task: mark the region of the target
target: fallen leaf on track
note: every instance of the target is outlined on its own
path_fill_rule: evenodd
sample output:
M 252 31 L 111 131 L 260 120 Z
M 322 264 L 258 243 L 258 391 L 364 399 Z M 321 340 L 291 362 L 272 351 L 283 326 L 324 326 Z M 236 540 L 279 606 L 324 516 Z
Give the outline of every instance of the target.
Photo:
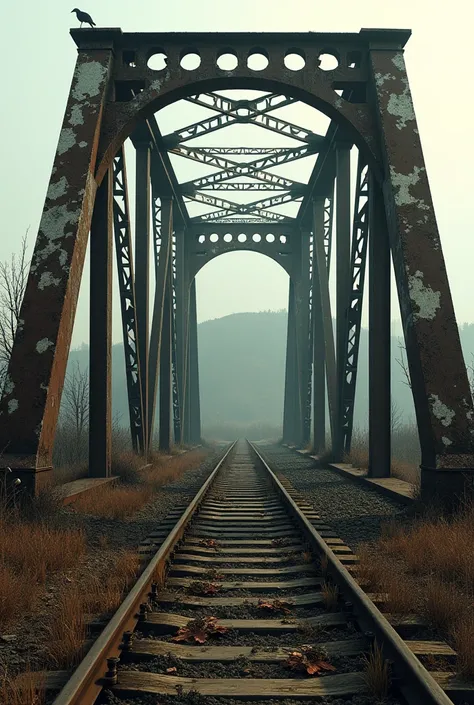
M 185 627 L 181 627 L 176 635 L 172 639 L 172 641 L 177 642 L 187 641 L 202 644 L 206 642 L 210 636 L 225 634 L 228 630 L 225 626 L 219 625 L 216 617 L 210 616 L 212 617 L 199 618 L 194 620 L 190 620 Z

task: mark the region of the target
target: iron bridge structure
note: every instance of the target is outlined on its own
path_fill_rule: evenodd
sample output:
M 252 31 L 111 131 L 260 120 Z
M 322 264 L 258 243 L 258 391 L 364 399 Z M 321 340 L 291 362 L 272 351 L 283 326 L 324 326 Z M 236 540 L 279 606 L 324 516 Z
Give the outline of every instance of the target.
M 474 466 L 473 407 L 404 59 L 409 30 L 362 29 L 359 33 L 125 33 L 119 28 L 71 29 L 78 55 L 33 256 L 0 410 L 1 464 L 12 469 L 36 493 L 51 476 L 53 446 L 86 249 L 90 241 L 90 476 L 111 474 L 111 316 L 113 256 L 118 270 L 131 435 L 135 452 L 149 456 L 155 425 L 159 428 L 159 448 L 168 451 L 172 443 L 198 443 L 201 438 L 195 276 L 206 263 L 223 253 L 244 250 L 264 254 L 280 264 L 290 276 L 283 434 L 284 442 L 304 448 L 310 444 L 317 455 L 326 452 L 325 426 L 330 428 L 332 458 L 340 461 L 351 445 L 365 276 L 368 269 L 370 476 L 390 476 L 391 391 L 390 386 L 390 259 L 394 268 L 422 455 L 422 492 L 454 495 L 470 480 Z M 230 126 L 246 124 L 288 139 L 287 146 L 210 146 L 201 140 Z M 176 101 L 211 111 L 211 116 L 162 135 L 155 114 Z M 324 135 L 282 118 L 282 109 L 300 102 L 313 107 L 330 119 Z M 129 137 L 135 149 L 134 234 L 129 200 L 124 143 Z M 180 183 L 171 162 L 177 156 L 204 166 L 205 175 Z M 294 180 L 281 175 L 281 166 L 309 157 L 315 160 L 309 180 Z M 335 269 L 336 295 L 332 311 L 328 276 Z M 249 99 L 229 97 L 228 91 L 253 91 Z M 351 175 L 351 151 L 358 149 L 357 173 Z M 192 205 L 198 204 L 201 213 L 191 216 Z M 148 297 L 152 278 L 155 296 Z

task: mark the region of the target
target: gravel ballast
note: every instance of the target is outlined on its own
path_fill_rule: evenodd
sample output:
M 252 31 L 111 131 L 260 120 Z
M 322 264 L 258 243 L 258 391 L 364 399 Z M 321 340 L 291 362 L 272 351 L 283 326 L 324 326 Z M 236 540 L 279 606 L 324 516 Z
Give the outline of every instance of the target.
M 264 458 L 275 472 L 284 475 L 293 486 L 297 490 L 309 501 L 319 513 L 322 520 L 326 521 L 338 536 L 354 549 L 361 543 L 377 539 L 380 535 L 381 525 L 395 518 L 400 519 L 409 511 L 409 507 L 398 501 L 344 478 L 333 470 L 320 467 L 316 461 L 311 458 L 303 456 L 292 450 L 281 446 L 261 443 L 257 445 Z

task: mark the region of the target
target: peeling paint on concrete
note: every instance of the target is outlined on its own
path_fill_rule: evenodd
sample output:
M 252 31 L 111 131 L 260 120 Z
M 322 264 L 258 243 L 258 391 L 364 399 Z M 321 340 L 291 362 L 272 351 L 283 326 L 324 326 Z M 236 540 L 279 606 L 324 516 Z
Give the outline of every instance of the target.
M 397 69 L 401 72 L 406 72 L 406 70 L 403 53 L 399 52 L 401 53 L 397 53 L 393 58 L 392 56 L 392 62 Z
M 447 447 L 451 445 L 452 445 L 452 441 L 448 438 L 446 436 L 442 436 L 442 441 L 446 448 Z
M 54 343 L 47 338 L 42 338 L 36 345 L 36 351 L 40 354 L 44 353 L 45 352 L 52 347 L 54 347 Z
M 81 141 L 78 146 L 81 148 L 83 148 L 87 146 L 89 144 L 85 141 Z
M 62 155 L 70 149 L 76 144 L 76 136 L 74 130 L 71 128 L 62 128 L 58 142 L 57 153 L 60 157 Z
M 84 118 L 81 105 L 76 104 L 71 107 L 71 114 L 69 120 L 69 124 L 75 126 L 84 124 Z
M 91 98 L 98 95 L 104 78 L 107 72 L 107 67 L 96 61 L 89 62 L 80 64 L 77 68 L 75 74 L 75 84 L 72 93 L 73 98 L 79 101 L 83 101 L 87 98 Z
M 394 77 L 390 74 L 389 73 L 383 74 L 379 72 L 375 74 L 375 81 L 378 88 L 382 87 L 385 83 L 385 82 L 390 80 L 394 80 Z
M 15 385 L 10 375 L 8 374 L 7 374 L 4 385 L 4 393 L 6 396 L 10 394 L 11 394 L 15 387 Z
M 391 93 L 388 103 L 387 109 L 390 114 L 398 118 L 396 125 L 399 130 L 404 129 L 407 125 L 407 123 L 415 120 L 415 115 L 407 78 L 402 78 L 402 82 L 405 86 L 402 94 Z
M 11 414 L 15 412 L 19 407 L 19 403 L 17 399 L 11 399 L 8 403 L 8 413 Z
M 50 286 L 57 286 L 61 282 L 61 278 L 55 278 L 50 271 L 46 272 L 43 272 L 38 283 L 38 287 L 41 291 Z
M 423 273 L 417 269 L 414 275 L 408 275 L 408 281 L 409 293 L 411 301 L 417 306 L 419 310 L 413 314 L 415 319 L 420 319 L 433 320 L 440 306 L 441 293 L 433 291 L 430 286 L 425 286 L 423 282 Z
M 64 268 L 67 263 L 68 259 L 68 254 L 66 250 L 60 248 L 59 253 L 59 261 L 60 265 Z
M 64 195 L 69 187 L 69 184 L 65 176 L 62 176 L 58 182 L 54 183 L 50 183 L 47 194 L 47 198 L 50 200 L 55 200 L 59 198 Z
M 65 258 L 62 254 L 64 251 L 60 246 L 59 242 L 54 242 L 66 237 L 66 227 L 72 225 L 77 225 L 81 211 L 80 207 L 70 212 L 66 203 L 61 205 L 56 205 L 44 211 L 40 225 L 40 230 L 47 241 L 43 249 L 35 251 L 31 268 L 31 272 L 35 272 L 39 265 L 56 251 L 60 250 L 61 254 L 60 257 Z
M 440 421 L 442 425 L 446 427 L 450 426 L 455 415 L 455 411 L 450 409 L 445 404 L 441 402 L 438 395 L 434 394 L 430 394 L 429 399 L 433 415 Z
M 425 171 L 425 167 L 414 166 L 412 174 L 403 174 L 396 172 L 392 164 L 390 167 L 390 176 L 393 187 L 398 190 L 395 194 L 395 202 L 397 206 L 403 206 L 415 204 L 419 208 L 423 210 L 430 210 L 430 207 L 421 199 L 414 198 L 410 193 L 410 188 L 414 186 L 419 182 L 421 173 Z

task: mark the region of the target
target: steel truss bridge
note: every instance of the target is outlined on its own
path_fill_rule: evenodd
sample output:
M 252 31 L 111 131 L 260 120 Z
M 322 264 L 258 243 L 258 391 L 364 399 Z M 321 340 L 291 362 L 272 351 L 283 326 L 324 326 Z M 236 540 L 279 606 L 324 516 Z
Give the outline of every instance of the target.
M 422 454 L 422 492 L 452 496 L 462 488 L 474 469 L 472 402 L 403 56 L 410 31 L 365 29 L 353 34 L 124 33 L 119 29 L 72 29 L 78 55 L 32 262 L 0 411 L 0 445 L 3 465 L 12 468 L 34 492 L 51 476 L 53 444 L 87 243 L 90 239 L 90 475 L 105 476 L 111 472 L 111 330 L 112 262 L 115 250 L 119 282 L 131 433 L 134 450 L 147 456 L 151 450 L 156 410 L 160 449 L 168 450 L 173 443 L 200 441 L 200 417 L 195 276 L 205 263 L 225 252 L 248 250 L 266 254 L 281 265 L 290 277 L 284 409 L 284 441 L 304 448 L 311 442 L 316 454 L 326 453 L 326 402 L 328 407 L 332 457 L 340 461 L 351 444 L 365 274 L 368 267 L 370 475 L 382 477 L 390 475 L 390 256 L 394 267 Z M 201 139 L 235 125 L 248 125 L 287 140 L 286 147 L 210 147 Z M 154 114 L 179 99 L 184 107 L 205 109 L 212 115 L 165 135 L 161 132 Z M 330 118 L 328 130 L 321 135 L 282 118 L 283 110 L 299 102 L 312 106 Z M 124 141 L 130 137 L 136 152 L 135 221 L 132 235 Z M 206 167 L 201 177 L 180 183 L 171 165 L 176 156 Z M 281 176 L 283 166 L 311 156 L 315 165 L 307 182 Z M 351 148 L 359 148 L 354 193 L 351 189 Z M 333 312 L 329 292 L 330 266 L 336 269 L 336 298 Z M 257 98 L 233 99 L 225 91 L 261 91 Z M 152 269 L 156 285 L 153 300 L 148 295 Z M 191 216 L 192 204 L 199 204 L 201 215 Z M 257 71 L 251 61 L 257 56 L 262 63 Z M 158 68 L 151 61 L 155 56 L 164 60 Z M 334 239 L 338 258 L 330 257 Z M 296 216 L 285 215 L 291 204 Z

